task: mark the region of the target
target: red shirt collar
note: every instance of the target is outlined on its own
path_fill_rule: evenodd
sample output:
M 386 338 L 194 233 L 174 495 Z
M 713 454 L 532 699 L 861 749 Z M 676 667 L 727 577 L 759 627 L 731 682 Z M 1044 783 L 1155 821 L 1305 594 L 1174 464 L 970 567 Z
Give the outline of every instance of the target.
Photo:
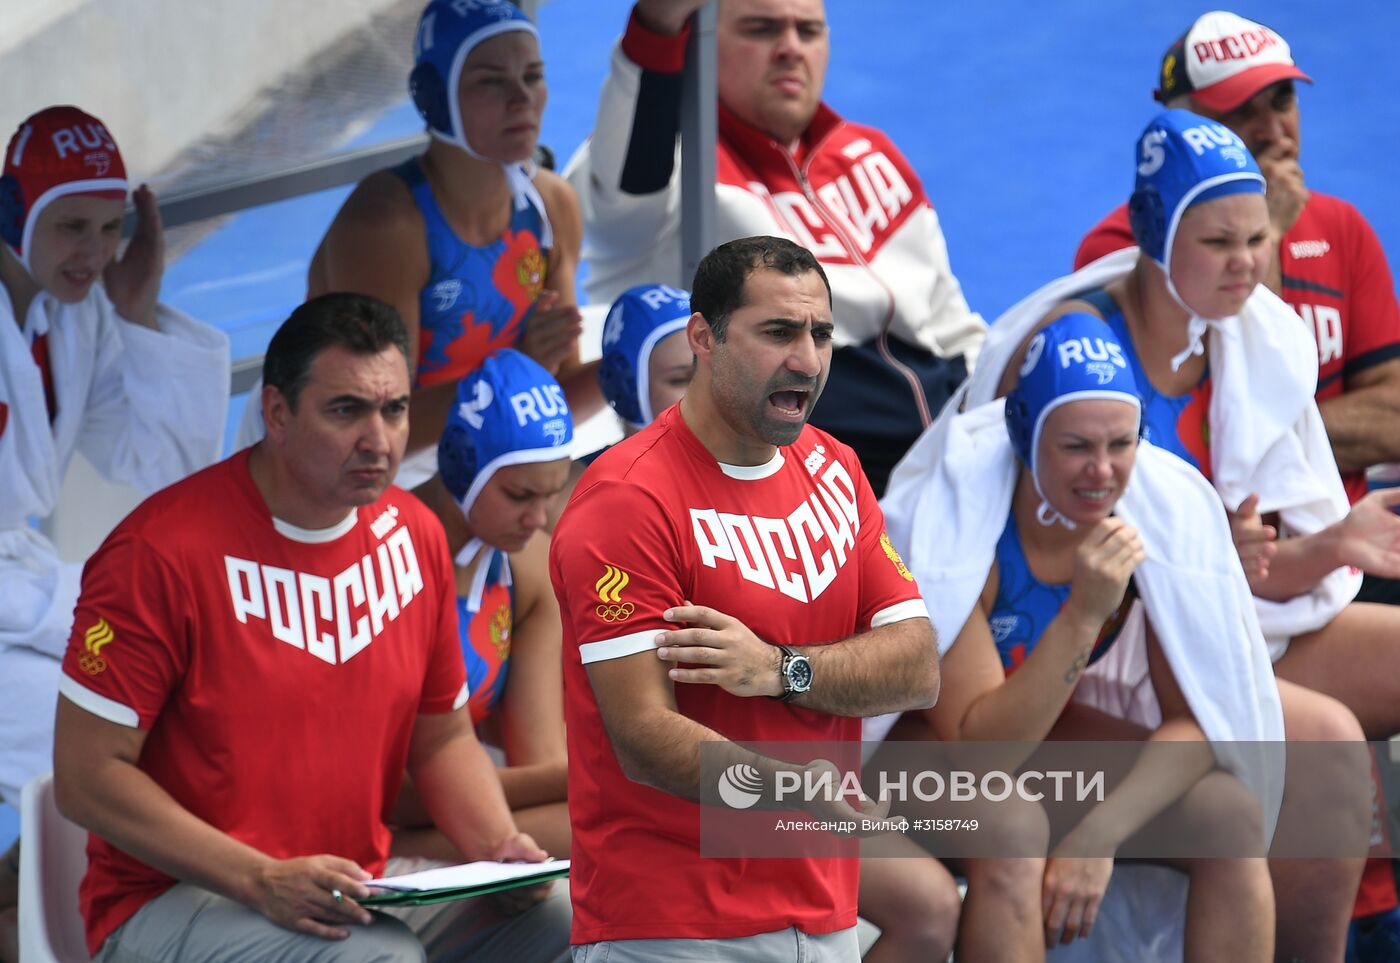
M 752 162 L 760 162 L 767 159 L 766 154 L 788 156 L 788 147 L 775 141 L 770 135 L 753 127 L 738 117 L 721 102 L 718 106 L 718 130 L 721 140 L 731 144 L 741 156 Z M 820 102 L 812 119 L 791 155 L 796 162 L 802 163 L 811 147 L 819 143 L 844 123 L 843 119 L 824 102 Z

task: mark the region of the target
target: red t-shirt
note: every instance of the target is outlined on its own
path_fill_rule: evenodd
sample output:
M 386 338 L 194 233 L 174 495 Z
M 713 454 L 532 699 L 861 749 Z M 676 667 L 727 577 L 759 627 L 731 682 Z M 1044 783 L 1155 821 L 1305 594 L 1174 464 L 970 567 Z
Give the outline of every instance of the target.
M 244 451 L 150 497 L 119 525 L 87 563 L 59 691 L 71 702 L 112 722 L 148 730 L 138 766 L 194 815 L 276 859 L 328 853 L 352 859 L 377 876 L 387 860 L 390 833 L 384 821 L 398 794 L 416 715 L 451 711 L 466 701 L 465 674 L 457 636 L 455 589 L 445 538 L 436 518 L 412 496 L 395 487 L 330 531 L 307 532 L 274 521 L 252 481 Z M 110 933 L 175 881 L 90 834 L 89 868 L 79 891 L 90 951 L 96 952 Z
M 651 652 L 657 631 L 676 627 L 661 618 L 663 611 L 688 599 L 737 617 L 764 640 L 800 645 L 822 644 L 926 612 L 915 583 L 884 536 L 884 518 L 851 449 L 811 426 L 764 467 L 721 466 L 686 426 L 676 405 L 641 433 L 609 450 L 588 469 L 554 534 L 549 567 L 563 617 L 570 812 L 573 828 L 571 881 L 574 943 L 647 938 L 729 938 L 795 926 L 812 934 L 854 926 L 858 872 L 856 859 L 701 859 L 698 805 L 630 781 L 623 774 L 598 712 L 585 663 Z M 737 741 L 859 740 L 861 723 L 761 697 L 736 698 L 717 686 L 678 684 L 674 691 L 679 712 Z
M 1316 397 L 1320 402 L 1349 390 L 1351 378 L 1370 367 L 1400 355 L 1400 310 L 1385 255 L 1372 228 L 1352 205 L 1338 198 L 1313 192 L 1293 228 L 1284 235 L 1280 247 L 1283 297 L 1307 323 L 1318 345 L 1319 375 Z M 1108 215 L 1085 236 L 1075 257 L 1075 270 L 1106 254 L 1134 244 L 1125 204 Z M 1364 471 L 1342 475 L 1348 496 L 1353 503 L 1367 492 Z

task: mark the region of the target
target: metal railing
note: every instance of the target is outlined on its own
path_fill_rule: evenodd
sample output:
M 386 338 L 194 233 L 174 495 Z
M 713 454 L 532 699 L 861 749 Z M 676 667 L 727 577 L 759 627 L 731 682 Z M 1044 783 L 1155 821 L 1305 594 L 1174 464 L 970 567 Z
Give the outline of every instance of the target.
M 681 279 L 692 278 L 700 260 L 713 246 L 716 235 L 716 206 L 715 201 L 717 118 L 717 75 L 715 51 L 716 10 L 714 3 L 708 3 L 692 16 L 692 30 L 687 52 L 687 66 L 683 86 L 681 129 L 681 230 Z M 681 287 L 688 287 L 690 282 L 683 280 Z
M 681 120 L 682 161 L 681 172 L 682 203 L 681 244 L 683 277 L 691 277 L 700 259 L 713 245 L 716 234 L 715 194 L 716 88 L 714 3 L 708 3 L 694 15 L 688 51 Z M 159 204 L 164 226 L 172 228 L 357 182 L 377 170 L 390 167 L 424 151 L 428 138 L 424 133 L 239 180 L 162 197 Z M 262 355 L 250 355 L 233 360 L 230 394 L 248 392 L 261 373 Z M 533 18 L 537 0 L 516 0 Z M 134 212 L 128 209 L 124 226 L 128 234 L 134 225 Z
M 343 153 L 288 168 L 218 185 L 174 194 L 161 199 L 159 205 L 164 226 L 172 228 L 206 220 L 356 182 L 376 171 L 399 163 L 422 152 L 427 142 L 427 135 L 418 135 Z M 261 373 L 263 356 L 259 354 L 233 359 L 231 371 L 230 395 L 242 394 L 253 387 Z M 134 226 L 134 210 L 127 209 L 123 231 L 128 234 Z
M 170 228 L 238 212 L 245 209 L 278 202 L 356 182 L 377 170 L 399 163 L 422 152 L 428 139 L 425 133 L 331 156 L 280 170 L 204 188 L 199 188 L 162 197 L 159 204 L 164 226 Z M 134 212 L 129 208 L 123 228 L 128 231 L 134 226 Z

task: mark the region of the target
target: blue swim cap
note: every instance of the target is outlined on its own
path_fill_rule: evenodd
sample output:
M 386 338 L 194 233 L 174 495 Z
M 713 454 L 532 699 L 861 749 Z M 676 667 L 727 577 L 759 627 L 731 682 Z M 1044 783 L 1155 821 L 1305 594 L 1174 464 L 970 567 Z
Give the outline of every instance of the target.
M 512 349 L 501 349 L 489 356 L 483 366 L 462 379 L 438 448 L 439 473 L 446 487 L 466 515 L 495 471 L 505 466 L 568 459 L 574 424 L 561 387 L 550 373 L 528 356 Z
M 1169 260 L 1174 237 L 1182 215 L 1190 206 L 1232 193 L 1265 193 L 1265 178 L 1242 140 L 1227 126 L 1184 110 L 1176 109 L 1163 112 L 1150 122 L 1136 144 L 1136 185 L 1129 203 L 1129 215 L 1134 237 L 1142 251 L 1162 266 L 1171 285 Z
M 692 313 L 689 292 L 664 285 L 640 285 L 628 289 L 612 305 L 604 326 L 602 341 L 603 347 L 598 376 L 604 395 L 620 417 L 634 428 L 646 427 L 657 414 L 650 409 L 649 360 L 654 347 L 664 338 L 683 329 Z
M 535 26 L 518 6 L 508 0 L 431 0 L 420 17 L 414 45 L 415 66 L 409 77 L 409 88 L 414 103 L 427 125 L 431 135 L 463 149 L 474 157 L 481 158 L 466 140 L 457 93 L 464 61 L 472 49 L 487 39 L 511 31 L 525 31 L 539 38 Z
M 1037 475 L 1037 449 L 1042 429 L 1051 411 L 1071 401 L 1094 399 L 1129 401 L 1137 407 L 1141 422 L 1141 400 L 1132 369 L 1115 333 L 1102 319 L 1084 312 L 1073 312 L 1060 317 L 1037 333 L 1029 342 L 1016 385 L 1006 398 L 1005 419 L 1012 446 L 1022 463 L 1029 468 L 1037 491 L 1041 496 L 1040 517 L 1045 524 L 1058 520 L 1073 528 L 1046 500 Z

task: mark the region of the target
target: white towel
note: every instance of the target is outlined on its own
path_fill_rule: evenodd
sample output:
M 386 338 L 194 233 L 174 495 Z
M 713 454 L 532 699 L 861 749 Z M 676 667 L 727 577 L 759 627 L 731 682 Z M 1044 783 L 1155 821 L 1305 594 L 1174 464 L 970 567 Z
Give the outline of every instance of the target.
M 1218 495 L 1198 472 L 1175 456 L 1144 442 L 1140 445 L 1133 477 L 1116 510 L 1142 537 L 1147 558 L 1134 574 L 1142 601 L 1108 652 L 1084 674 L 1074 700 L 1153 728 L 1162 718 L 1148 674 L 1142 612 L 1151 620 L 1176 681 L 1222 765 L 1239 776 L 1261 800 L 1270 838 L 1282 796 L 1284 727 L 1276 684 L 1246 579 L 1236 557 Z M 882 502 L 888 533 L 921 586 L 943 653 L 953 644 L 982 592 L 1010 508 L 1018 467 L 1004 424 L 1004 402 L 999 400 L 959 415 L 948 409 L 903 459 Z M 1131 872 L 1118 869 L 1102 910 L 1106 924 L 1082 951 L 1097 959 L 1154 959 L 1179 957 L 1182 897 L 1171 884 L 1184 891 L 1185 877 Z M 1142 915 L 1145 904 L 1162 908 L 1149 925 Z M 1126 933 L 1139 936 L 1136 949 L 1120 944 Z M 1153 898 L 1146 899 L 1140 885 L 1153 886 Z M 875 723 L 867 728 L 866 739 L 877 738 Z
M 1316 341 L 1296 312 L 1261 284 L 1239 315 L 1209 324 L 1207 334 L 1212 385 L 1209 419 L 1212 481 L 1223 503 L 1236 509 L 1252 491 L 1260 494 L 1259 512 L 1279 512 L 1284 535 L 1310 535 L 1344 518 L 1350 509 L 1314 397 L 1317 378 Z M 1045 286 L 1010 309 L 993 323 L 973 374 L 944 409 L 946 415 L 964 402 L 969 409 L 993 400 L 1004 371 L 1021 343 L 1054 306 L 1085 291 L 1102 286 L 1130 271 L 1138 257 L 1136 247 L 1113 253 Z M 1274 661 L 1283 654 L 1291 637 L 1325 627 L 1357 595 L 1362 575 L 1344 566 L 1333 571 L 1309 592 L 1282 603 L 1255 598 L 1256 611 Z M 892 476 L 892 489 L 904 464 Z
M 1199 473 L 1175 456 L 1145 442 L 1140 445 L 1132 479 L 1116 512 L 1141 533 L 1147 557 L 1135 574 L 1140 596 L 1180 687 L 1207 738 L 1214 742 L 1283 740 L 1283 723 L 1276 685 L 1245 577 L 1236 559 L 1227 522 L 1217 496 Z M 889 536 L 921 586 L 942 654 L 953 644 L 976 603 L 994 562 L 995 548 L 1009 513 L 1018 467 L 1004 424 L 1004 402 L 1000 400 L 963 414 L 941 418 L 907 455 L 882 502 Z M 1143 633 L 1124 631 L 1109 652 L 1087 672 L 1075 698 L 1153 728 L 1162 721 L 1148 678 Z M 1227 760 L 1264 800 L 1281 792 L 1280 771 L 1251 775 Z

